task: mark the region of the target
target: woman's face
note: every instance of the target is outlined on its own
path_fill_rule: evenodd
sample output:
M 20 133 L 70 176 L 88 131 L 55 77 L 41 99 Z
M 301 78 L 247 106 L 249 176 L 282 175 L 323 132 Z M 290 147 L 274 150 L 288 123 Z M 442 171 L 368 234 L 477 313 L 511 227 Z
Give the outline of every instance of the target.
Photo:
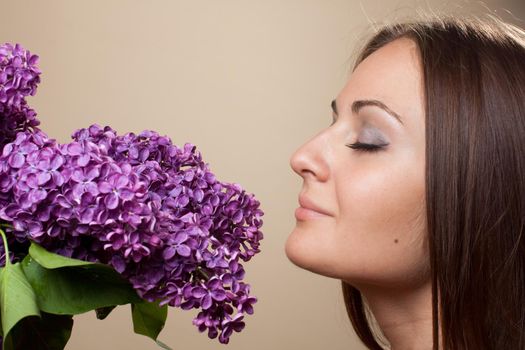
M 425 244 L 425 142 L 424 93 L 416 44 L 408 39 L 403 38 L 393 41 L 376 51 L 359 64 L 332 105 L 334 122 L 300 147 L 290 158 L 291 167 L 304 181 L 299 197 L 303 206 L 312 207 L 328 215 L 324 215 L 302 209 L 296 211 L 296 225 L 286 242 L 285 250 L 288 257 L 295 265 L 319 274 L 344 280 L 357 287 L 369 285 L 402 287 L 425 282 L 429 278 L 428 251 Z M 379 107 L 358 103 L 353 110 L 352 105 L 360 100 L 377 100 L 400 117 L 401 121 Z M 348 146 L 357 142 L 373 145 L 377 150 L 354 149 Z

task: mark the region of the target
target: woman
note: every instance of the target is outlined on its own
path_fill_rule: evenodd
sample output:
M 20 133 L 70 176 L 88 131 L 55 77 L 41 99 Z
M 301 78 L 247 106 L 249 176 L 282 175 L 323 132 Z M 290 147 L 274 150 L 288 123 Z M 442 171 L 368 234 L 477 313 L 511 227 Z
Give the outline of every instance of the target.
M 387 25 L 379 30 L 361 51 L 346 85 L 332 103 L 334 122 L 298 149 L 290 158 L 291 168 L 304 179 L 296 214 L 297 224 L 287 240 L 285 250 L 289 259 L 298 266 L 316 273 L 341 280 L 346 307 L 355 331 L 366 346 L 372 349 L 525 349 L 525 31 L 490 16 L 462 19 L 447 15 L 412 22 Z

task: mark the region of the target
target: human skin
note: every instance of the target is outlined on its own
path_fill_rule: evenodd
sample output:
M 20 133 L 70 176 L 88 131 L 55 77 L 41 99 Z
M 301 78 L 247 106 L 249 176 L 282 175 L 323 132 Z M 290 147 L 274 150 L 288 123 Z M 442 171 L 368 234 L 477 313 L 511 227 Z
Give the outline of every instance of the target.
M 315 273 L 345 281 L 359 289 L 370 307 L 383 333 L 395 350 L 432 349 L 431 285 L 425 221 L 425 114 L 423 78 L 416 44 L 410 39 L 400 37 L 374 52 L 358 65 L 335 100 L 334 122 L 310 139 L 294 152 L 290 159 L 291 168 L 304 180 L 300 194 L 304 205 L 313 206 L 329 215 L 308 215 L 313 213 L 300 209 L 296 215 L 297 221 L 285 244 L 286 255 L 295 265 Z M 355 100 L 379 100 L 400 116 L 401 122 L 377 106 L 364 106 L 357 113 L 350 108 Z M 364 143 L 384 146 L 374 153 L 347 147 L 357 141 Z

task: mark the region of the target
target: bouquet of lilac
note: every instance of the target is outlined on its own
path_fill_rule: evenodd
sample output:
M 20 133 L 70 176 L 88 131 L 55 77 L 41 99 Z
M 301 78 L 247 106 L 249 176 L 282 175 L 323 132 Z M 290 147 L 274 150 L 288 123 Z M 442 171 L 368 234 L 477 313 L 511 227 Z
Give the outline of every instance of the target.
M 41 348 L 32 344 L 28 332 L 37 332 L 39 339 L 49 339 L 49 349 L 63 349 L 69 338 L 75 314 L 95 310 L 101 320 L 117 305 L 131 304 L 135 332 L 146 335 L 156 340 L 167 316 L 167 305 L 186 309 L 200 309 L 193 323 L 200 331 L 226 345 L 232 333 L 244 329 L 244 314 L 252 314 L 256 298 L 250 294 L 250 285 L 243 281 L 245 273 L 240 261 L 249 261 L 259 250 L 259 241 L 263 238 L 260 202 L 238 185 L 218 181 L 193 144 L 187 143 L 180 149 L 169 138 L 152 131 L 119 135 L 111 128 L 94 125 L 74 132 L 70 143 L 60 144 L 40 130 L 35 111 L 27 106 L 26 97 L 35 94 L 39 80 L 38 57 L 18 45 L 3 44 L 0 48 L 0 225 L 3 242 L 1 248 L 0 301 L 3 344 L 6 349 Z

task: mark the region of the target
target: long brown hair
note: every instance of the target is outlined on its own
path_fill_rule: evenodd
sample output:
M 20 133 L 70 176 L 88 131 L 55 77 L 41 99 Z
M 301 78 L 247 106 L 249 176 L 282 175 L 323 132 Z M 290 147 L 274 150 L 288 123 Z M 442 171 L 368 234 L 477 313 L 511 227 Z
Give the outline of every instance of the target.
M 403 37 L 412 39 L 418 46 L 424 79 L 426 135 L 426 228 L 432 284 L 433 350 L 525 349 L 525 31 L 491 15 L 462 17 L 450 15 L 435 15 L 427 19 L 383 25 L 366 43 L 358 55 L 353 69 L 370 54 L 392 40 Z M 342 289 L 348 315 L 358 336 L 367 347 L 374 350 L 383 349 L 370 321 L 368 306 L 359 290 L 348 283 L 342 282 Z

